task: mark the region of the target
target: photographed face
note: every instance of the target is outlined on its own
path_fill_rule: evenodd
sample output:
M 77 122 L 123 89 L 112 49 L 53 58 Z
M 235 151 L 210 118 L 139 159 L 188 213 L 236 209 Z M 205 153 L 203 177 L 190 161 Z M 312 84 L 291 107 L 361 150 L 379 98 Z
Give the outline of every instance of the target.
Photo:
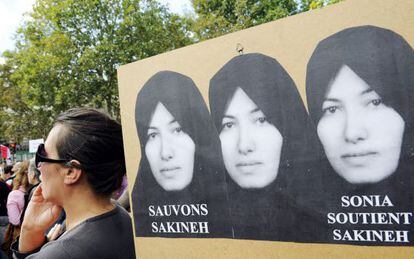
M 343 65 L 327 93 L 322 106 L 323 114 L 317 126 L 318 135 L 322 143 L 329 161 L 335 171 L 348 182 L 353 184 L 376 183 L 386 178 L 394 173 L 398 165 L 400 155 L 405 123 L 401 116 L 391 107 L 384 104 L 380 96 L 369 85 L 347 66 Z
M 223 157 L 225 166 L 231 178 L 242 188 L 262 188 L 268 185 L 274 181 L 277 175 L 279 166 L 283 138 L 277 128 L 267 120 L 266 116 L 241 88 L 237 88 L 224 114 L 220 135 Z
M 195 144 L 189 135 L 183 131 L 180 125 L 162 103 L 158 103 L 156 107 L 147 132 L 147 142 L 145 146 L 145 154 L 149 162 L 151 170 L 158 184 L 166 191 L 178 191 L 183 189 L 189 185 L 192 180 L 193 176 L 195 149 Z

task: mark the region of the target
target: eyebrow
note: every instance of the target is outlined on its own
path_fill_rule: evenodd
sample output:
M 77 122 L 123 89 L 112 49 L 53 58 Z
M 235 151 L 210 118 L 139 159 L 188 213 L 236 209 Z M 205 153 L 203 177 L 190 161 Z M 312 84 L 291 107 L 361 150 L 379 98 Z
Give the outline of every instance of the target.
M 148 129 L 149 130 L 158 130 L 158 128 L 153 126 L 149 126 Z M 178 121 L 176 119 L 172 119 L 168 124 L 170 125 Z
M 252 114 L 258 112 L 259 112 L 262 110 L 258 108 L 255 108 L 248 113 Z M 225 118 L 235 119 L 235 116 L 226 114 L 222 117 Z
M 223 117 L 224 118 L 236 119 L 235 118 L 235 116 L 225 114 Z
M 250 111 L 250 114 L 262 111 L 257 107 L 256 108 Z
M 336 98 L 324 98 L 323 102 L 324 101 L 339 102 L 340 102 L 340 100 Z
M 369 93 L 375 91 L 371 88 L 367 89 L 361 92 L 359 95 L 362 96 Z M 340 100 L 336 98 L 324 98 L 323 102 L 324 101 L 339 102 L 340 102 Z
M 360 95 L 365 95 L 366 94 L 375 91 L 371 88 L 367 89 L 361 92 Z

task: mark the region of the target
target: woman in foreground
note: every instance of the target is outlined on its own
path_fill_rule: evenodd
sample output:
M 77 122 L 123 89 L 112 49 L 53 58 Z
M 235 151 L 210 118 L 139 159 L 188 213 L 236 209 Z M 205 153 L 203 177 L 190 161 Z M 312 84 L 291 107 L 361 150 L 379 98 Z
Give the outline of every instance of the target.
M 67 111 L 58 117 L 44 144 L 39 146 L 36 156 L 36 165 L 41 171 L 42 183 L 35 191 L 26 211 L 21 230 L 19 241 L 14 243 L 12 247 L 15 257 L 22 258 L 135 258 L 131 219 L 126 211 L 110 202 L 110 195 L 120 187 L 125 170 L 121 125 L 106 115 L 96 110 L 87 108 L 76 108 Z M 66 213 L 66 232 L 61 235 L 54 241 L 46 243 L 45 232 L 57 219 L 63 208 Z

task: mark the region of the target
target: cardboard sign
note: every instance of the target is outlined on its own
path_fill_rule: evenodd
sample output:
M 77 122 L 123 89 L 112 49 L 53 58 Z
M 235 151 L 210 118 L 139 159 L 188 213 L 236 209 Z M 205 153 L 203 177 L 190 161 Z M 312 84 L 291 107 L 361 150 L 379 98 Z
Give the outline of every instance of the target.
M 407 258 L 413 254 L 414 236 L 414 138 L 413 104 L 414 96 L 414 3 L 410 1 L 349 1 L 248 29 L 123 66 L 118 71 L 122 121 L 133 214 L 137 256 L 141 258 L 249 258 L 256 256 L 268 258 L 329 257 L 345 258 L 388 257 Z M 240 44 L 244 49 L 242 55 L 235 50 Z

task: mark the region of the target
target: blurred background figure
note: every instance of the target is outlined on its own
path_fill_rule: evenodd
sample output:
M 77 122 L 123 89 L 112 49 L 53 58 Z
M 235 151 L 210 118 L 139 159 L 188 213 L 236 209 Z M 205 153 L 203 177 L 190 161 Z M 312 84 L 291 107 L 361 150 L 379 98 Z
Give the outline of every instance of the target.
M 8 165 L 4 167 L 2 177 L 1 175 L 2 180 L 6 183 L 9 189 L 10 190 L 11 190 L 13 185 L 12 183 L 13 179 L 12 177 L 13 173 L 12 170 L 13 166 L 9 165 Z M 7 200 L 7 195 L 6 198 Z
M 28 179 L 30 186 L 30 187 L 27 193 L 28 198 L 27 201 L 30 201 L 31 197 L 33 194 L 34 190 L 40 183 L 40 171 L 36 168 L 35 163 L 35 158 L 31 158 L 33 159 L 30 159 L 28 170 Z M 25 205 L 25 209 L 27 206 L 27 202 Z
M 128 211 L 130 211 L 130 207 L 128 187 L 128 183 L 126 175 L 123 178 L 121 186 L 114 194 L 114 197 L 113 197 L 118 203 L 121 206 Z
M 25 196 L 29 188 L 28 171 L 29 161 L 23 161 L 17 166 L 15 165 L 12 170 L 15 169 L 15 176 L 13 180 L 13 189 L 8 196 L 7 201 L 7 212 L 9 223 L 6 230 L 1 248 L 4 251 L 11 257 L 10 245 L 16 238 L 20 233 L 21 217 L 24 209 L 25 203 Z
M 13 185 L 14 179 L 22 164 L 22 162 L 17 162 L 12 166 L 7 166 L 5 170 L 5 172 L 7 168 L 7 172 L 10 172 L 10 176 L 9 177 L 6 181 L 6 182 L 11 189 L 13 189 Z
M 7 204 L 7 198 L 11 190 L 10 191 L 10 186 L 7 185 L 6 182 L 11 175 L 11 166 L 7 166 L 3 167 L 5 165 L 1 165 L 0 168 L 0 244 L 3 243 L 4 237 L 5 232 L 9 222 L 8 220 L 6 202 Z M 0 258 L 6 258 L 6 256 L 0 249 Z

